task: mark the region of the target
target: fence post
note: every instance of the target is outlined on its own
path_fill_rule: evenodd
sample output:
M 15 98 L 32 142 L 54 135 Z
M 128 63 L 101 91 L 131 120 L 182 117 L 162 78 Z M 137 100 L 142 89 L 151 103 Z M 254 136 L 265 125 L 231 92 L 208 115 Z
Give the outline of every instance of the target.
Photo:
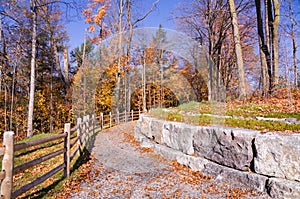
M 110 119 L 110 123 L 109 127 L 111 128 L 112 122 L 112 116 L 111 112 L 109 113 Z
M 87 120 L 86 125 L 87 123 L 86 132 L 86 145 L 89 139 L 89 135 L 90 131 L 89 133 L 90 127 L 90 122 L 89 124 L 90 120 L 90 116 L 88 114 L 86 117 L 86 122 Z
M 103 122 L 104 118 L 102 111 L 101 113 L 101 130 L 103 130 L 103 128 L 104 120 Z
M 119 118 L 120 120 L 119 115 L 119 111 L 117 111 L 117 125 L 119 125 Z
M 82 132 L 82 120 L 81 118 L 77 118 L 77 122 L 78 128 L 77 132 L 78 140 L 77 142 L 78 146 L 78 155 L 81 156 L 82 154 L 81 148 L 82 146 L 82 142 L 81 138 Z
M 86 116 L 83 116 L 83 125 L 82 136 L 83 148 L 85 148 L 85 147 L 86 141 L 85 143 L 86 135 L 86 127 L 87 129 L 86 120 Z
M 127 111 L 125 109 L 125 124 L 127 121 Z
M 66 123 L 64 126 L 64 132 L 68 135 L 65 138 L 64 143 L 64 147 L 66 151 L 65 150 L 64 157 L 64 161 L 65 165 L 64 172 L 64 177 L 69 177 L 70 175 L 70 123 Z
M 131 116 L 133 122 L 133 110 L 131 110 Z
M 2 182 L 1 187 L 1 195 L 6 199 L 10 199 L 11 197 L 12 191 L 13 177 L 14 157 L 14 133 L 11 131 L 4 133 L 3 142 L 4 148 L 5 146 L 5 151 L 4 156 L 2 162 L 2 171 L 6 172 L 5 173 L 5 177 Z
M 92 118 L 92 127 L 93 131 L 92 129 L 93 132 L 93 136 L 95 133 L 95 115 L 93 113 Z

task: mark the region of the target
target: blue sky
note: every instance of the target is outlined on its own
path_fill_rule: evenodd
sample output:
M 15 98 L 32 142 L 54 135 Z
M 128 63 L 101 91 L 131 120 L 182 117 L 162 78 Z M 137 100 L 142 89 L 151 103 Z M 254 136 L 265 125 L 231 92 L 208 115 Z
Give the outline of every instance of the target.
M 175 24 L 173 20 L 172 19 L 172 12 L 180 2 L 184 2 L 184 0 L 160 0 L 158 4 L 156 9 L 142 22 L 141 21 L 140 26 L 149 27 L 158 27 L 160 23 L 165 28 L 173 29 L 175 28 Z M 76 47 L 81 45 L 82 42 L 83 44 L 84 36 L 84 29 L 88 26 L 82 21 L 84 20 L 77 20 L 79 21 L 74 21 L 69 23 L 66 27 L 70 36 L 70 40 L 69 44 L 70 48 L 70 51 Z M 139 0 L 144 2 L 145 2 L 145 7 L 149 7 L 149 9 L 154 1 L 155 0 Z

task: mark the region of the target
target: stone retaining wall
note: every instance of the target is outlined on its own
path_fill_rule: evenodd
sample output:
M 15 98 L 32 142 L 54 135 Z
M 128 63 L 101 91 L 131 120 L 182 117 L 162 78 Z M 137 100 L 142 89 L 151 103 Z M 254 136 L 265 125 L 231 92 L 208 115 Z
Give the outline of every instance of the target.
M 144 115 L 142 115 L 139 120 L 135 128 L 135 138 L 141 142 L 141 146 L 151 148 L 156 152 L 167 158 L 174 160 L 206 175 L 211 175 L 218 179 L 225 178 L 227 182 L 239 186 L 244 186 L 262 192 L 266 192 L 270 196 L 274 198 L 300 198 L 300 134 L 287 135 L 271 134 L 261 134 L 257 131 L 251 130 L 232 128 L 209 127 L 188 125 L 183 123 L 173 122 L 161 120 Z

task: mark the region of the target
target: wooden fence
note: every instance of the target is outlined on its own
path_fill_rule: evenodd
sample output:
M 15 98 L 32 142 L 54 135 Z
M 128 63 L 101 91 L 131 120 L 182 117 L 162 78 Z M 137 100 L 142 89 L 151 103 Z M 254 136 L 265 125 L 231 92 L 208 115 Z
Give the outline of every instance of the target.
M 2 171 L 0 172 L 1 190 L 1 198 L 9 199 L 10 198 L 15 198 L 48 179 L 63 169 L 64 171 L 64 177 L 70 177 L 70 163 L 77 154 L 81 156 L 83 150 L 89 147 L 90 140 L 95 134 L 97 128 L 97 131 L 112 127 L 121 123 L 132 121 L 138 119 L 141 113 L 140 111 L 132 112 L 128 112 L 104 115 L 102 113 L 99 117 L 89 116 L 85 116 L 82 118 L 78 118 L 75 127 L 71 128 L 70 122 L 64 125 L 64 132 L 51 136 L 17 144 L 14 144 L 14 132 L 10 131 L 4 133 L 3 140 L 3 147 L 0 147 L 0 157 L 3 156 L 2 163 Z M 37 165 L 52 158 L 59 156 L 59 155 L 63 154 L 63 163 L 29 183 L 18 189 L 13 192 L 13 176 L 23 172 L 27 169 Z M 43 156 L 20 165 L 14 167 L 14 153 L 21 150 L 31 147 L 36 146 L 54 141 L 62 139 L 64 144 L 62 148 Z

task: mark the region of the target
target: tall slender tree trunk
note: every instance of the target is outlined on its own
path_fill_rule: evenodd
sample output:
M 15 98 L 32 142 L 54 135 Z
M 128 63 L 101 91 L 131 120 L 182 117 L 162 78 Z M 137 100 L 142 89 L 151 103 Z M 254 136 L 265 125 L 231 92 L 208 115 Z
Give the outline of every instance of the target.
M 272 35 L 273 37 L 272 31 L 273 33 L 273 24 L 272 5 L 270 1 L 271 0 L 266 0 L 264 1 L 265 5 L 265 40 L 266 40 L 264 44 L 266 46 L 262 49 L 265 54 L 267 66 L 268 79 L 269 91 L 270 93 L 272 86 L 272 62 L 273 58 L 271 58 L 271 57 L 273 53 L 269 53 L 273 50 L 272 40 L 273 42 Z
M 123 41 L 122 34 L 122 26 L 123 8 L 123 0 L 120 0 L 119 5 L 119 10 L 118 27 L 119 31 L 118 46 L 118 67 L 116 75 L 116 81 L 117 79 L 116 86 L 116 111 L 118 114 L 120 107 L 119 103 L 120 95 L 120 72 L 121 74 L 120 67 L 121 63 L 122 49 L 122 39 Z
M 261 5 L 260 0 L 255 0 L 256 9 L 257 19 L 257 25 L 258 35 L 260 50 L 261 69 L 261 83 L 263 91 L 263 95 L 266 97 L 268 94 L 270 86 L 269 83 L 268 64 L 267 62 L 271 60 L 270 59 L 268 60 L 267 56 L 268 52 L 268 48 L 266 44 L 265 43 L 265 38 L 263 30 L 263 25 L 261 9 Z
M 36 50 L 37 30 L 37 15 L 36 4 L 35 0 L 30 0 L 30 8 L 32 16 L 33 25 L 32 26 L 32 45 L 31 64 L 30 83 L 29 103 L 28 110 L 28 116 L 27 133 L 27 137 L 31 137 L 33 134 L 33 118 L 34 102 L 35 82 L 35 75 L 36 55 Z
M 50 121 L 50 133 L 53 133 L 53 128 L 54 130 L 53 125 L 53 67 L 51 64 L 51 75 L 50 79 L 51 77 L 50 82 L 50 119 L 49 117 Z
M 5 84 L 4 89 L 4 122 L 5 128 L 4 128 L 6 132 L 7 130 L 7 88 Z
M 82 67 L 84 72 L 83 79 L 83 111 L 82 116 L 85 116 L 86 114 L 86 87 L 86 65 L 85 67 L 86 59 L 86 31 L 84 34 L 83 54 L 82 55 Z
M 13 111 L 14 107 L 15 87 L 15 83 L 16 71 L 16 67 L 18 66 L 15 66 L 13 70 L 13 75 L 11 90 L 11 98 L 10 113 L 10 126 L 9 130 L 12 131 L 13 119 Z
M 239 90 L 240 92 L 239 97 L 240 99 L 244 99 L 246 95 L 245 82 L 244 67 L 242 50 L 241 46 L 239 29 L 238 25 L 237 14 L 236 12 L 234 0 L 228 0 L 229 5 L 230 9 L 231 16 L 232 22 L 233 32 L 235 47 L 235 52 L 237 60 L 238 73 L 239 79 Z
M 290 0 L 288 1 L 289 7 L 289 17 L 291 25 L 291 35 L 293 50 L 293 63 L 294 81 L 294 85 L 296 89 L 298 86 L 298 82 L 297 65 L 297 47 L 295 37 L 295 25 L 296 25 L 295 21 L 294 16 L 292 5 L 292 1 Z
M 133 30 L 133 26 L 131 18 L 131 0 L 127 0 L 126 3 L 127 20 L 129 27 L 128 45 L 127 46 L 127 64 L 129 64 L 131 57 L 130 53 L 131 47 L 132 38 Z M 127 80 L 128 93 L 127 96 L 127 103 L 126 108 L 127 112 L 129 112 L 131 108 L 130 106 L 131 94 L 131 89 L 130 72 L 129 70 L 125 72 L 125 77 Z
M 66 45 L 63 52 L 63 56 L 64 70 L 64 79 L 67 85 L 68 83 L 69 85 L 69 73 L 68 75 L 69 71 L 69 65 L 68 52 L 68 48 Z
M 0 65 L 1 63 L 2 67 L 0 67 L 0 98 L 1 100 L 2 90 L 2 81 L 4 80 L 4 76 L 2 68 L 6 66 L 7 64 L 7 56 L 6 58 L 7 54 L 6 47 L 6 42 L 3 29 L 2 28 L 2 19 L 0 16 L 0 43 L 2 46 L 1 52 L 3 57 L 2 56 L 3 60 L 1 60 Z
M 280 5 L 278 0 L 273 0 L 274 17 L 273 28 L 273 35 L 272 33 L 273 39 L 272 45 L 273 43 L 273 65 L 272 78 L 273 87 L 275 87 L 278 85 L 279 77 L 279 73 L 278 75 L 279 69 L 279 45 L 278 30 L 280 19 Z
M 142 96 L 143 110 L 144 112 L 147 111 L 146 102 L 146 55 L 144 51 L 143 60 L 143 70 L 142 77 L 143 87 Z

